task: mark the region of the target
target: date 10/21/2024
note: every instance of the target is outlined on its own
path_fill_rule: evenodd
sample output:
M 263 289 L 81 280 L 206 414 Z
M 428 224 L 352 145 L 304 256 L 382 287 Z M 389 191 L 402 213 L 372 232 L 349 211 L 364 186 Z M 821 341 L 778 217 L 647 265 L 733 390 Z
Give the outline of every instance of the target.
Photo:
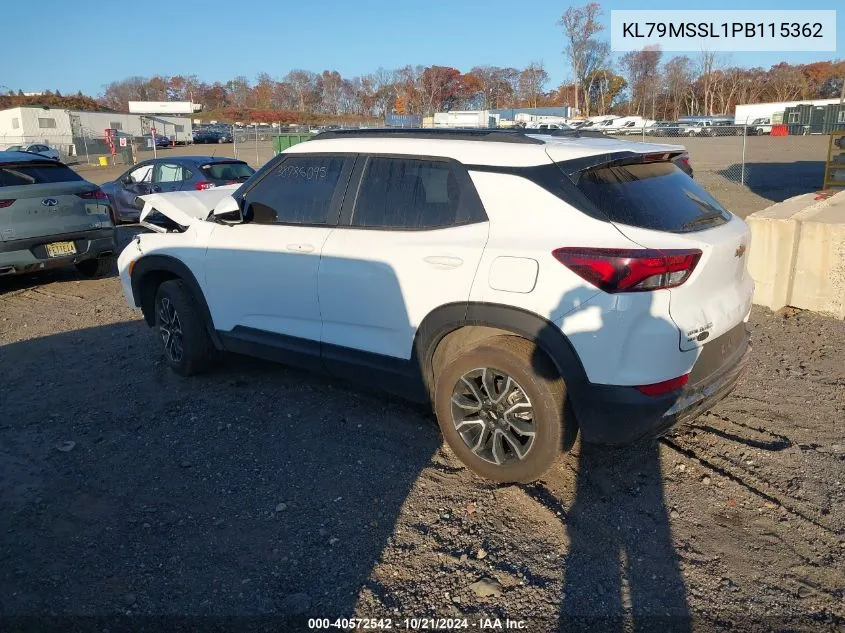
M 526 630 L 527 625 L 526 621 L 507 618 L 481 618 L 477 620 L 471 620 L 467 618 L 422 618 L 338 618 L 333 620 L 328 618 L 308 618 L 308 626 L 309 630 L 329 630 L 333 629 L 346 630 L 430 630 L 434 631 L 455 630 L 489 630 L 493 631 Z

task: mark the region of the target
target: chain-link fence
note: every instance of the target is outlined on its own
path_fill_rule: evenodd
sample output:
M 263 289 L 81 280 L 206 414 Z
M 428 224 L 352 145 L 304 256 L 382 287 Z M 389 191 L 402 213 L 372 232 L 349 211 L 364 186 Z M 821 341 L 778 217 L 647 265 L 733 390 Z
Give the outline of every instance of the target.
M 771 126 L 735 125 L 709 125 L 698 123 L 639 128 L 626 134 L 618 132 L 611 134 L 617 138 L 635 140 L 640 142 L 683 145 L 688 151 L 695 178 L 709 189 L 717 191 L 739 186 L 770 200 L 779 200 L 822 188 L 829 136 L 822 134 L 771 135 Z
M 126 135 L 115 135 L 109 143 L 104 131 L 96 132 L 87 128 L 80 128 L 72 132 L 54 131 L 23 135 L 15 134 L 0 134 L 0 151 L 24 151 L 38 153 L 73 166 L 92 165 L 124 165 L 133 164 L 138 154 L 151 145 L 151 139 Z

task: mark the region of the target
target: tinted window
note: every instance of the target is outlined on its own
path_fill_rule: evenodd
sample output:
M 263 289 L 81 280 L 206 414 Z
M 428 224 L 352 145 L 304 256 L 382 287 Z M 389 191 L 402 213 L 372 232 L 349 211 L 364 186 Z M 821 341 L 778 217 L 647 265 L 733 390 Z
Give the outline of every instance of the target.
M 201 171 L 205 177 L 214 180 L 221 180 L 238 182 L 242 182 L 248 179 L 255 171 L 250 166 L 243 162 L 219 162 L 201 166 Z
M 476 191 L 463 167 L 451 162 L 390 158 L 371 158 L 366 166 L 352 219 L 352 226 L 367 227 L 419 229 L 441 227 L 485 220 L 485 215 Z
M 700 230 L 726 222 L 730 217 L 728 212 L 693 180 L 687 176 L 670 162 L 654 162 L 601 168 L 587 171 L 579 179 L 578 188 L 600 212 L 611 221 L 637 227 L 677 232 Z
M 327 224 L 330 220 L 329 215 L 332 199 L 346 159 L 339 157 L 304 156 L 288 158 L 277 166 L 250 191 L 245 195 L 245 207 L 248 215 L 252 215 L 251 222 L 263 224 Z
M 0 166 L 0 186 L 13 186 L 65 182 L 75 182 L 84 180 L 69 168 L 62 165 L 42 164 L 6 164 Z

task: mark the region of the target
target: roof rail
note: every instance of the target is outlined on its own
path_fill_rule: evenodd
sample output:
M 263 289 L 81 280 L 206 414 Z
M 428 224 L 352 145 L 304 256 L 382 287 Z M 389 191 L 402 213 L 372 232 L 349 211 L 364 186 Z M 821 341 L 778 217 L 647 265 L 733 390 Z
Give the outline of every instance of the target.
M 529 137 L 522 130 L 477 128 L 374 128 L 372 129 L 335 130 L 322 132 L 314 136 L 312 140 L 323 139 L 354 138 L 410 138 L 462 140 L 525 144 L 544 144 L 542 140 Z

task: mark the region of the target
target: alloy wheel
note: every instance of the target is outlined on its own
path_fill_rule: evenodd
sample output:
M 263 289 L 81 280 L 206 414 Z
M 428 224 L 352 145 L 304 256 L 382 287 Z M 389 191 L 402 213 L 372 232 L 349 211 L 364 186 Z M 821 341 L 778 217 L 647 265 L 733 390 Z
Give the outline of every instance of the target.
M 183 354 L 183 334 L 178 313 L 169 298 L 162 297 L 159 304 L 158 317 L 159 315 L 159 332 L 166 352 L 171 361 L 178 363 L 181 362 Z
M 536 436 L 536 427 L 532 405 L 524 389 L 511 377 L 503 371 L 486 367 L 471 370 L 463 375 L 454 388 L 451 399 L 452 421 L 460 437 L 476 456 L 494 465 L 505 465 L 523 460 L 531 450 Z

